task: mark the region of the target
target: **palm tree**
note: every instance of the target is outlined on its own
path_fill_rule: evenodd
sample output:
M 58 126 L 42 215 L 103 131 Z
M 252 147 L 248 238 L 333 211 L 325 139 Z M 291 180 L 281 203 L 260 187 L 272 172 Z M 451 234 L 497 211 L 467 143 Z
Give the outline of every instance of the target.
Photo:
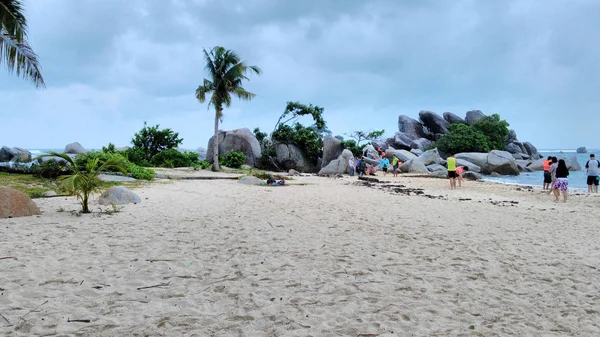
M 97 177 L 101 172 L 110 171 L 118 171 L 125 174 L 127 171 L 123 158 L 118 156 L 114 156 L 106 160 L 102 165 L 98 166 L 99 158 L 89 159 L 85 164 L 85 171 L 77 165 L 71 157 L 64 153 L 52 152 L 47 153 L 49 154 L 40 156 L 41 157 L 54 156 L 59 157 L 65 160 L 73 171 L 72 174 L 62 177 L 63 181 L 62 184 L 72 195 L 76 195 L 82 206 L 82 213 L 90 213 L 88 204 L 90 195 L 100 192 L 102 187 L 102 181 Z
M 0 0 L 0 64 L 6 61 L 9 73 L 16 72 L 17 75 L 32 81 L 37 88 L 45 88 L 45 83 L 41 73 L 41 67 L 38 61 L 38 57 L 30 46 L 27 40 L 27 24 L 21 0 Z
M 222 121 L 223 115 L 223 107 L 229 107 L 231 104 L 231 94 L 243 100 L 250 100 L 256 96 L 255 94 L 247 91 L 242 87 L 242 80 L 250 80 L 245 76 L 249 72 L 253 72 L 260 75 L 261 71 L 257 66 L 246 66 L 240 58 L 234 51 L 226 49 L 220 46 L 216 46 L 209 52 L 203 50 L 206 64 L 205 68 L 209 74 L 209 79 L 205 78 L 202 84 L 196 90 L 196 98 L 203 104 L 206 100 L 206 95 L 212 92 L 208 107 L 212 105 L 215 107 L 215 116 L 213 150 L 213 171 L 219 171 L 218 154 L 218 141 L 219 121 Z

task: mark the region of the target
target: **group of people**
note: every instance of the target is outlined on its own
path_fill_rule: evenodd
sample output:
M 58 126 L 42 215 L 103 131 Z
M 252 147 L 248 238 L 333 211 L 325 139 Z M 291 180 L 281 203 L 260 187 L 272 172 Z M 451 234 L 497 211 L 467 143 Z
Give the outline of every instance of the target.
M 461 187 L 463 179 L 463 173 L 469 170 L 468 166 L 457 166 L 457 161 L 454 154 L 451 154 L 447 159 L 447 164 L 448 176 L 450 183 L 450 189 L 452 190 L 456 188 L 456 184 L 458 181 L 458 186 Z
M 359 176 L 367 175 L 371 175 L 375 176 L 376 168 L 375 170 L 375 165 L 369 164 L 366 160 L 365 156 L 360 157 L 355 164 L 353 157 L 348 160 L 349 170 L 349 175 L 353 176 L 356 172 Z M 393 155 L 392 161 L 389 160 L 384 152 L 379 152 L 381 158 L 379 164 L 383 172 L 384 176 L 386 176 L 391 166 L 391 168 L 394 177 L 397 177 L 399 173 L 399 167 L 403 164 L 396 155 Z
M 556 159 L 558 157 L 550 156 L 543 162 L 544 178 L 543 190 L 547 190 L 547 194 L 554 193 L 555 198 L 555 202 L 558 202 L 561 192 L 563 196 L 563 202 L 567 202 L 568 190 L 568 181 L 569 171 L 564 159 Z M 585 166 L 586 170 L 587 180 L 588 192 L 593 193 L 598 193 L 598 186 L 600 182 L 600 177 L 599 173 L 600 161 L 596 160 L 594 154 L 590 154 L 590 160 L 587 161 Z

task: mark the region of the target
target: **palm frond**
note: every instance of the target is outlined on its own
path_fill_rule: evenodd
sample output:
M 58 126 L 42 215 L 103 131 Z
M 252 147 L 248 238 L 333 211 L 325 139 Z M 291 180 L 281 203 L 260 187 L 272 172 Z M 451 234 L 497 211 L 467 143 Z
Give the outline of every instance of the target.
M 77 167 L 73 159 L 65 153 L 60 153 L 55 151 L 51 151 L 47 153 L 49 154 L 45 154 L 35 157 L 34 160 L 36 160 L 47 157 L 59 157 L 65 160 L 73 169 L 77 169 Z
M 256 94 L 247 91 L 242 87 L 237 87 L 234 91 L 234 95 L 243 100 L 249 100 L 253 99 L 256 95 Z
M 207 49 L 203 49 L 204 56 L 205 60 L 205 68 L 209 73 L 210 77 L 214 78 L 216 75 L 216 71 L 214 59 L 214 48 L 212 49 L 210 53 L 205 50 Z
M 116 157 L 111 157 L 102 164 L 97 170 L 97 172 L 112 171 L 117 171 L 126 174 L 127 170 L 126 165 L 123 159 L 124 158 Z
M 0 0 L 0 32 L 5 33 L 10 36 L 14 37 L 14 39 L 20 42 L 27 36 L 27 25 L 21 0 Z

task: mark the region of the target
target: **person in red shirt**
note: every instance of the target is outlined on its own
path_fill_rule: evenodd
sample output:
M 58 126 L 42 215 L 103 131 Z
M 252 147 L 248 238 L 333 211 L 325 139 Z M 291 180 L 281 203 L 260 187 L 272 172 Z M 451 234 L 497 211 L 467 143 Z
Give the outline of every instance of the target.
M 463 180 L 463 174 L 464 172 L 469 170 L 468 166 L 458 166 L 456 169 L 456 173 L 458 177 L 458 184 L 460 188 Z
M 552 163 L 552 156 L 549 156 L 543 163 L 544 176 L 543 185 L 543 189 L 545 190 L 549 190 L 551 189 L 552 179 L 550 169 L 550 167 Z

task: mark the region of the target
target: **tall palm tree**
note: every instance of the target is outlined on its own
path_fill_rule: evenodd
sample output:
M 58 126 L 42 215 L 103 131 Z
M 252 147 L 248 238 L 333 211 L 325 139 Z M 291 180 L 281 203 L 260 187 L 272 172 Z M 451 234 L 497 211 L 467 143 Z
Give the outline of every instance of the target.
M 246 75 L 249 71 L 260 75 L 261 71 L 257 66 L 246 66 L 240 58 L 234 51 L 226 49 L 220 46 L 216 46 L 209 52 L 203 50 L 206 64 L 205 68 L 209 74 L 209 79 L 205 78 L 202 84 L 196 90 L 196 97 L 200 103 L 205 103 L 207 94 L 212 92 L 209 102 L 208 107 L 212 105 L 215 107 L 215 116 L 213 148 L 213 171 L 219 171 L 218 154 L 218 141 L 219 121 L 222 121 L 223 113 L 223 107 L 229 107 L 231 104 L 231 94 L 243 100 L 250 100 L 256 96 L 255 94 L 247 91 L 242 87 L 242 80 L 249 80 Z
M 41 88 L 45 87 L 45 83 L 41 73 L 41 69 L 37 56 L 27 41 L 27 23 L 21 0 L 0 0 L 0 64 L 6 61 L 9 72 L 16 72 L 17 75 L 32 81 L 37 88 Z

